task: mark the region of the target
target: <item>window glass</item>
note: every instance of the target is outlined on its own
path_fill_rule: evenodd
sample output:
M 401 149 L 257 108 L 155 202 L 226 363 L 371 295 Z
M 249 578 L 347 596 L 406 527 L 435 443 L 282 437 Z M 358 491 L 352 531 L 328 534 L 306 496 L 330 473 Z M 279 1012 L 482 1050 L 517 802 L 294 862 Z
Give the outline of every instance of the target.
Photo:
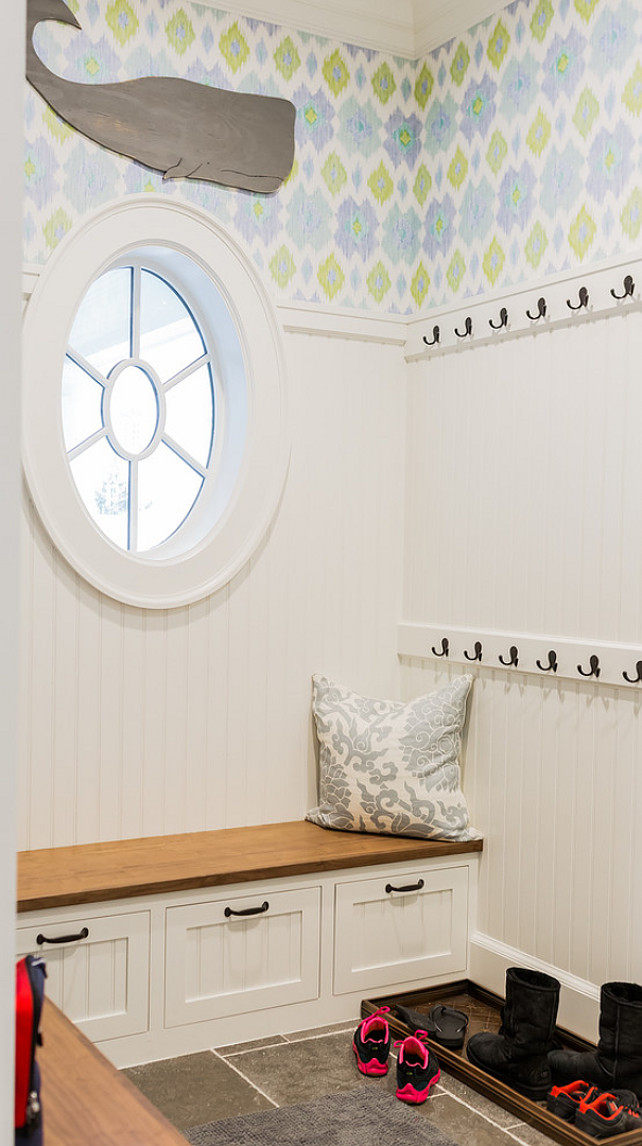
M 77 311 L 70 337 L 70 347 L 105 375 L 116 360 L 127 357 L 131 354 L 131 294 L 132 268 L 120 267 L 108 271 L 102 275 L 89 287 Z
M 166 390 L 166 436 L 203 466 L 207 466 L 211 447 L 211 435 L 208 431 L 208 424 L 213 398 L 211 373 L 209 367 L 202 367 L 182 379 L 178 384 Z
M 71 461 L 71 471 L 79 493 L 86 509 L 95 523 L 107 537 L 122 549 L 128 548 L 128 505 L 129 471 L 128 463 L 115 452 L 104 437 Z
M 66 449 L 71 450 L 102 428 L 102 416 L 101 407 L 104 387 L 83 370 L 67 355 L 63 371 L 63 431 Z
M 164 383 L 205 354 L 205 347 L 197 325 L 184 302 L 165 280 L 154 274 L 143 271 L 140 284 L 140 354 L 156 371 Z
M 201 490 L 203 477 L 194 470 L 165 443 L 161 443 L 158 449 L 149 457 L 139 464 L 138 506 L 139 510 L 139 548 L 143 550 L 152 548 L 178 529 L 189 513 Z

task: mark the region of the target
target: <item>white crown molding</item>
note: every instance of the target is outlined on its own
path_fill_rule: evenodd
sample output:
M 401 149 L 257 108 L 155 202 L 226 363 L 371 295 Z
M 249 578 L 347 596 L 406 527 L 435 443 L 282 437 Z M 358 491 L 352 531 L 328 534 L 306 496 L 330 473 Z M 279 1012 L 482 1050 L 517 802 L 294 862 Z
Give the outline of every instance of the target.
M 487 18 L 499 13 L 504 6 L 500 0 L 460 0 L 453 2 L 446 0 L 433 0 L 429 6 L 422 0 L 414 0 L 415 17 L 414 22 L 415 33 L 414 40 L 415 58 L 421 58 L 453 38 L 464 33 Z
M 414 60 L 416 56 L 415 24 L 413 19 L 412 0 L 398 0 L 394 7 L 394 19 L 390 14 L 390 7 L 386 0 L 352 0 L 347 5 L 339 0 L 327 0 L 323 3 L 311 0 L 227 0 L 223 3 L 212 0 L 198 0 L 201 5 L 297 30 Z

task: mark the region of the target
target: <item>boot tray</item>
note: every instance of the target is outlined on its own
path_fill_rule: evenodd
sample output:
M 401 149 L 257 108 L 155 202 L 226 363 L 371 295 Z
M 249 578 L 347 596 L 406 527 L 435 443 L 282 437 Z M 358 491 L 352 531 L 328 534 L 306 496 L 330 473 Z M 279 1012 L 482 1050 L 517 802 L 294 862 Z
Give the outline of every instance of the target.
M 531 1125 L 563 1146 L 595 1146 L 600 1140 L 585 1134 L 569 1123 L 548 1111 L 545 1102 L 536 1102 L 521 1095 L 506 1084 L 494 1078 L 471 1063 L 466 1056 L 465 1046 L 457 1050 L 450 1049 L 429 1038 L 428 1043 L 436 1054 L 443 1069 L 500 1106 L 514 1114 L 521 1121 Z M 501 1022 L 500 1011 L 505 999 L 468 980 L 459 980 L 441 986 L 384 996 L 362 1001 L 361 1016 L 366 1017 L 385 1004 L 392 1009 L 387 1018 L 392 1032 L 403 1037 L 412 1032 L 395 1012 L 395 1003 L 426 1015 L 437 1002 L 462 1010 L 469 1018 L 466 1040 L 472 1035 L 483 1031 L 498 1032 Z M 555 1031 L 563 1049 L 582 1051 L 595 1049 L 595 1045 L 558 1026 Z M 616 1146 L 642 1146 L 642 1130 L 635 1130 L 608 1138 Z

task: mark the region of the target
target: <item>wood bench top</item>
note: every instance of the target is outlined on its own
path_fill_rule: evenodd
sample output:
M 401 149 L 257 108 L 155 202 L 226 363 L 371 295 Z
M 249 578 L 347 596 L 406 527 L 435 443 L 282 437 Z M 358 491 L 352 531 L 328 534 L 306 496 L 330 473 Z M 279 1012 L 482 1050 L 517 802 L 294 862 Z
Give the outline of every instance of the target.
M 45 999 L 41 1023 L 44 1044 L 36 1052 L 41 1071 L 41 1098 L 43 1113 L 44 1137 L 47 1146 L 111 1146 L 115 1143 L 125 1146 L 185 1146 L 185 1139 L 137 1089 L 133 1084 L 112 1065 L 50 1000 Z
M 305 820 L 280 823 L 26 851 L 18 853 L 18 912 L 183 890 L 187 890 L 305 874 L 482 851 L 483 840 L 467 842 L 435 841 L 327 830 Z

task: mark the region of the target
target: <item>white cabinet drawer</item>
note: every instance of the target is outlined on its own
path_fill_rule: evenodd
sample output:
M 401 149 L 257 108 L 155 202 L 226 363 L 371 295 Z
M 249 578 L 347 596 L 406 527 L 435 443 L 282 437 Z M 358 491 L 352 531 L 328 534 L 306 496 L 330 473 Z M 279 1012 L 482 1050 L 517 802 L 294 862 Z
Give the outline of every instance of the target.
M 148 911 L 99 916 L 93 914 L 70 916 L 58 912 L 40 915 L 36 922 L 17 929 L 17 956 L 31 953 L 39 955 L 45 960 L 47 972 L 46 993 L 92 1042 L 145 1032 L 149 1024 L 149 972 L 150 916 Z M 36 941 L 41 934 L 48 939 L 78 937 L 59 944 Z
M 435 870 L 416 870 L 352 882 L 346 881 L 335 886 L 334 992 L 340 994 L 358 990 L 378 989 L 391 984 L 462 971 L 467 963 L 468 867 L 462 866 Z M 400 888 L 418 888 L 414 890 L 394 890 Z
M 222 895 L 215 900 L 168 908 L 166 914 L 165 1026 L 169 1027 L 242 1013 L 247 1011 L 306 1001 L 319 995 L 320 887 L 312 887 L 286 891 L 269 891 L 242 895 Z M 267 903 L 267 907 L 256 914 L 230 914 L 261 908 Z

